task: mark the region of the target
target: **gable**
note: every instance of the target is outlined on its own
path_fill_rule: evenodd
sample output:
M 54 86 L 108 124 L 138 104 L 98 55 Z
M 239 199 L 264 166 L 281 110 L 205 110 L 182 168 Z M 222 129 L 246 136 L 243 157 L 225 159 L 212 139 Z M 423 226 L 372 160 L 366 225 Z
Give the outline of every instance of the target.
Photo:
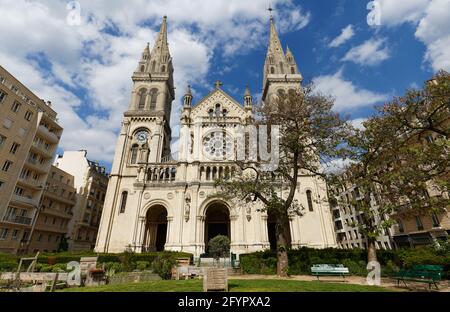
M 198 104 L 194 106 L 191 112 L 191 118 L 195 120 L 196 118 L 209 117 L 209 113 L 210 109 L 215 110 L 217 104 L 220 104 L 221 110 L 226 109 L 227 111 L 227 117 L 233 117 L 242 118 L 246 113 L 243 107 L 236 101 L 230 96 L 221 89 L 217 89 L 202 99 Z

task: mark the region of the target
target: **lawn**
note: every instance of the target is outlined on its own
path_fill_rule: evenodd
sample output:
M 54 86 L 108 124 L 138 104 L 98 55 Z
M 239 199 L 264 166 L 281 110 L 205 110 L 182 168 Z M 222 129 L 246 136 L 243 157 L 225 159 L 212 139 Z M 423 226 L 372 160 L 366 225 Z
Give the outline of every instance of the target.
M 229 291 L 232 292 L 381 292 L 392 291 L 385 288 L 373 286 L 358 285 L 343 283 L 332 283 L 313 281 L 270 280 L 235 280 L 229 279 Z M 202 292 L 202 280 L 162 280 L 160 281 L 149 281 L 149 282 L 102 286 L 96 287 L 71 288 L 62 290 L 68 292 Z

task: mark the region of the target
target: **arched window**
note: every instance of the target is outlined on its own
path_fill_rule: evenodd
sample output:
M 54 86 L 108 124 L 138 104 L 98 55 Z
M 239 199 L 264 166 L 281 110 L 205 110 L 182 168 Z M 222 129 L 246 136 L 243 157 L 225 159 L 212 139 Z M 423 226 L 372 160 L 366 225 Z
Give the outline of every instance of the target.
M 131 164 L 135 164 L 137 163 L 138 149 L 138 145 L 136 144 L 134 144 L 131 149 L 130 165 Z
M 212 108 L 208 111 L 209 117 L 213 117 L 214 115 L 214 111 Z
M 279 65 L 281 73 L 284 74 L 284 67 L 282 62 L 280 61 Z
M 222 114 L 223 117 L 227 117 L 228 113 L 227 109 L 223 109 Z
M 141 72 L 144 72 L 145 68 L 145 67 L 143 64 L 140 69 Z
M 221 106 L 218 102 L 218 104 L 216 104 L 215 109 L 215 113 L 216 117 L 220 117 L 221 113 Z
M 291 67 L 291 74 L 295 74 L 295 67 Z
M 139 92 L 139 97 L 138 110 L 142 110 L 145 109 L 146 96 L 147 90 L 145 89 L 141 89 Z
M 157 99 L 158 95 L 158 89 L 155 88 L 150 91 L 151 100 L 150 105 L 150 110 L 154 111 L 155 110 L 156 110 Z
M 125 192 L 122 192 L 120 208 L 120 213 L 124 213 L 126 208 L 127 199 L 128 195 L 128 192 L 127 191 L 123 191 Z
M 281 89 L 277 90 L 277 93 L 279 97 L 283 97 L 285 94 L 285 90 Z
M 161 68 L 161 72 L 164 73 L 166 69 L 167 68 L 163 65 Z
M 309 211 L 314 211 L 313 208 L 312 194 L 311 190 L 307 190 L 306 192 L 308 205 Z
M 271 74 L 274 74 L 275 73 L 275 69 L 276 68 L 272 67 L 270 69 Z
M 153 61 L 152 64 L 152 69 L 151 69 L 153 73 L 155 71 L 156 67 L 156 61 Z

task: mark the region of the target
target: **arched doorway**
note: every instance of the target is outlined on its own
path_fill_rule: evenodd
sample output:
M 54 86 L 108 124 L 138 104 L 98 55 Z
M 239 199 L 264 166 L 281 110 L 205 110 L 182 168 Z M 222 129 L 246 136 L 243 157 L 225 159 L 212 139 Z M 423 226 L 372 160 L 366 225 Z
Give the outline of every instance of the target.
M 276 250 L 277 245 L 276 228 L 276 217 L 274 213 L 268 210 L 267 229 L 268 234 L 268 238 L 270 245 L 270 249 L 272 250 Z M 287 240 L 287 242 L 290 246 L 291 240 L 291 238 L 290 225 L 288 221 L 287 223 L 284 227 L 285 232 L 285 236 Z
M 231 238 L 230 219 L 230 214 L 229 209 L 224 203 L 220 202 L 214 202 L 208 206 L 206 210 L 205 227 L 205 245 L 206 253 L 208 250 L 208 242 L 213 238 L 219 235 L 223 235 Z
M 146 217 L 145 234 L 144 238 L 143 247 L 144 251 L 163 251 L 166 242 L 167 232 L 167 211 L 165 207 L 161 205 L 157 205 L 151 207 L 147 212 Z

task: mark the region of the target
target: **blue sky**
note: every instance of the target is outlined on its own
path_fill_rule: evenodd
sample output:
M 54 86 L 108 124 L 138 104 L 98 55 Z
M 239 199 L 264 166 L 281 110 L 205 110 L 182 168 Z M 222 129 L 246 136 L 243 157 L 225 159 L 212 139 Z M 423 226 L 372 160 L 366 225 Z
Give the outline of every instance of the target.
M 268 39 L 269 21 L 268 0 L 217 0 L 213 1 L 185 0 L 79 1 L 80 23 L 73 23 L 72 14 L 77 12 L 68 1 L 42 0 L 38 1 L 12 0 L 0 0 L 3 29 L 0 33 L 0 63 L 40 97 L 51 100 L 65 130 L 60 146 L 60 151 L 86 149 L 90 158 L 110 167 L 123 112 L 128 107 L 131 88 L 131 78 L 146 42 L 153 44 L 163 15 L 168 15 L 170 48 L 174 61 L 177 99 L 173 104 L 172 124 L 174 131 L 174 150 L 178 133 L 179 110 L 186 84 L 193 85 L 195 103 L 208 93 L 217 79 L 223 81 L 225 90 L 241 102 L 246 84 L 257 97 L 262 87 L 262 74 Z M 439 69 L 450 69 L 450 0 L 378 0 L 375 4 L 380 17 L 380 25 L 369 26 L 367 20 L 369 0 L 313 0 L 291 1 L 273 0 L 274 16 L 283 47 L 290 46 L 305 82 L 314 82 L 317 89 L 336 98 L 336 110 L 348 116 L 357 125 L 373 113 L 373 106 L 384 102 L 410 88 L 419 86 Z

